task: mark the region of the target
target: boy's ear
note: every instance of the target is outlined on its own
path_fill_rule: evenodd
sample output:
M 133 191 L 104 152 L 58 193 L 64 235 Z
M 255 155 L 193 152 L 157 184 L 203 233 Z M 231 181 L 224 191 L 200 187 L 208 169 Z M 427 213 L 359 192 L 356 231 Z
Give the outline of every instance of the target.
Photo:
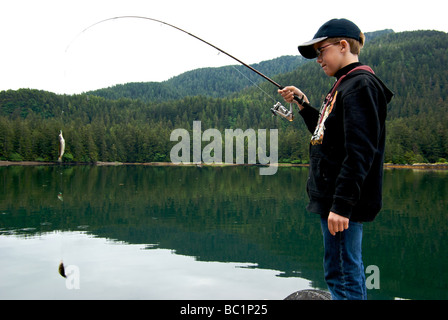
M 345 40 L 341 40 L 340 42 L 341 48 L 343 51 L 344 52 L 350 52 L 350 46 L 349 42 Z

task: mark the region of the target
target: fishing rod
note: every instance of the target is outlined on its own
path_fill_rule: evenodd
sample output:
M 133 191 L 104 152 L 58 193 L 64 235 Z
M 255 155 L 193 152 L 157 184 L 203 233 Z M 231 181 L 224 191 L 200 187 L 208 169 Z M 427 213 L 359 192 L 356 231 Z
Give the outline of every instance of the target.
M 189 32 L 178 27 L 163 21 L 149 17 L 130 15 L 128 16 L 118 16 L 105 19 L 97 22 L 93 24 L 86 28 L 78 34 L 78 36 L 86 31 L 91 28 L 97 25 L 108 21 L 122 19 L 141 19 L 148 20 L 160 23 L 166 25 L 184 33 L 212 47 L 222 53 L 233 59 L 244 66 L 257 74 L 274 85 L 280 90 L 284 89 L 284 87 L 254 68 L 237 58 L 218 47 Z M 292 106 L 290 106 L 290 110 L 288 110 L 278 101 L 270 111 L 275 115 L 279 115 L 292 122 L 294 118 L 292 111 Z M 301 98 L 294 94 L 294 99 L 301 105 L 305 107 L 311 107 L 311 105 L 304 100 L 304 96 Z M 77 37 L 66 47 L 66 53 L 70 46 Z

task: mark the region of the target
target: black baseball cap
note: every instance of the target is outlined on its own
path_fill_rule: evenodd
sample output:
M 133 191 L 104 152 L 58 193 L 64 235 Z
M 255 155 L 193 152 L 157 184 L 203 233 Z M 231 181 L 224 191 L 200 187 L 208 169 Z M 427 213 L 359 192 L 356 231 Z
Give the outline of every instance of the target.
M 351 38 L 357 40 L 361 42 L 362 41 L 360 37 L 361 31 L 354 23 L 346 19 L 332 19 L 321 26 L 317 32 L 314 36 L 313 39 L 298 46 L 298 50 L 302 56 L 308 59 L 312 59 L 317 57 L 317 55 L 313 45 L 324 40 L 328 38 L 334 38 L 338 37 Z

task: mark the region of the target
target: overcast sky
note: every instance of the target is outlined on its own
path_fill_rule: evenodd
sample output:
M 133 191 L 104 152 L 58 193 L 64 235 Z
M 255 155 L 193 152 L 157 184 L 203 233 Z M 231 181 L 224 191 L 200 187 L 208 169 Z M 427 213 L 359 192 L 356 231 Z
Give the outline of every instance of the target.
M 436 30 L 448 32 L 445 1 L 439 0 L 414 1 L 388 0 L 311 1 L 293 0 L 157 0 L 0 0 L 0 32 L 1 36 L 0 59 L 0 90 L 27 88 L 46 90 L 57 93 L 77 93 L 129 82 L 162 81 L 189 70 L 204 67 L 214 67 L 238 63 L 223 54 L 192 37 L 167 26 L 152 21 L 133 19 L 118 19 L 99 24 L 82 33 L 84 29 L 99 21 L 116 16 L 131 15 L 145 16 L 167 22 L 185 30 L 209 42 L 249 64 L 271 59 L 284 55 L 298 55 L 297 45 L 311 39 L 321 25 L 332 18 L 347 18 L 355 22 L 364 33 L 389 28 L 397 32 L 416 30 Z

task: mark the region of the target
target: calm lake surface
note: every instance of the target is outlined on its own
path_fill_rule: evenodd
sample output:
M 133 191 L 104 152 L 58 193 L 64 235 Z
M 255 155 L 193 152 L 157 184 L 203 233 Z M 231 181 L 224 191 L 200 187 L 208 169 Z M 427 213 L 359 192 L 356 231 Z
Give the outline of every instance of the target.
M 322 238 L 318 216 L 305 212 L 307 198 L 305 183 L 309 169 L 301 167 L 280 168 L 274 176 L 260 176 L 258 167 L 201 167 L 101 166 L 12 166 L 0 168 L 0 299 L 283 299 L 297 290 L 316 288 L 326 290 L 322 265 Z M 385 170 L 383 210 L 375 221 L 364 225 L 363 253 L 365 266 L 378 266 L 380 288 L 367 290 L 369 299 L 448 299 L 448 247 L 446 242 L 448 233 L 448 171 Z M 67 280 L 58 274 L 58 265 L 62 259 L 66 267 Z

